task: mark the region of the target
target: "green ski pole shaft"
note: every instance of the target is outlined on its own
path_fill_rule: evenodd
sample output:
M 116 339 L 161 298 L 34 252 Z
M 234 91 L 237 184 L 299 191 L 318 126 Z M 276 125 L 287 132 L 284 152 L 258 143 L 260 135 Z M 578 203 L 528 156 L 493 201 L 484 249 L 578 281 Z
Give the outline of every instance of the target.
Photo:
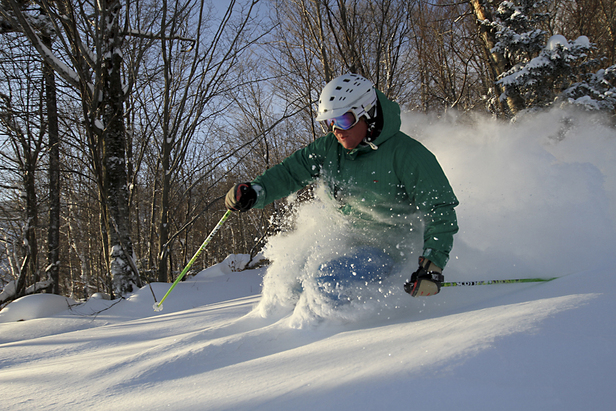
M 164 296 L 160 302 L 154 304 L 154 309 L 159 312 L 162 308 L 162 303 L 168 296 L 175 287 L 182 279 L 202 252 L 207 246 L 213 237 L 222 226 L 231 214 L 231 210 L 227 210 L 226 212 L 206 239 L 204 241 L 200 247 L 191 259 L 187 264 L 178 277 Z
M 521 283 L 544 282 L 551 281 L 559 277 L 554 277 L 550 278 L 534 278 L 514 279 L 492 280 L 469 281 L 455 282 L 446 282 L 441 284 L 441 287 L 473 286 L 482 285 L 500 284 Z

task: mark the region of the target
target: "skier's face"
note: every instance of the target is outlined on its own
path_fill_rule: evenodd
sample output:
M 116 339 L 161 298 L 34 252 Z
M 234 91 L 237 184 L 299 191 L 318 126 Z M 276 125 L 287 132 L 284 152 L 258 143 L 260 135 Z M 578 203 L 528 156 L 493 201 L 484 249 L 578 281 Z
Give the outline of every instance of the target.
M 346 149 L 351 150 L 357 147 L 360 143 L 366 136 L 367 132 L 367 124 L 363 116 L 354 126 L 347 130 L 343 130 L 338 128 L 334 128 L 333 132 L 340 144 Z

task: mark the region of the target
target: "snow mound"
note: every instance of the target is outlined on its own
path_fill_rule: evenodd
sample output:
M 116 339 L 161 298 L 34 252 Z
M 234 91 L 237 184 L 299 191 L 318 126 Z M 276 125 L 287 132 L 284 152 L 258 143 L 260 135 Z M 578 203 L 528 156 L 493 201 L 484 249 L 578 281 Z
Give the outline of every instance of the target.
M 259 254 L 252 262 L 249 254 L 230 254 L 220 263 L 206 269 L 198 273 L 195 277 L 200 279 L 211 278 L 228 275 L 234 272 L 239 272 L 245 270 L 250 263 L 254 264 L 263 258 Z
M 549 50 L 554 50 L 559 46 L 563 47 L 564 48 L 569 48 L 570 45 L 568 41 L 564 36 L 560 35 L 553 35 L 548 41 L 546 47 Z
M 3 309 L 0 313 L 0 323 L 7 322 L 22 321 L 40 318 L 50 317 L 58 313 L 65 311 L 77 303 L 70 298 L 53 294 L 37 294 L 22 297 L 14 301 Z

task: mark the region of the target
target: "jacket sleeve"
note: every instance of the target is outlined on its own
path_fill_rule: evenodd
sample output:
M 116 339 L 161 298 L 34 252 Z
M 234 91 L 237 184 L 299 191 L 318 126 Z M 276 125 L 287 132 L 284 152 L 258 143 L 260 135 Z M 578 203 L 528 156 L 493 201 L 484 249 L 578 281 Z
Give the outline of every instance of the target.
M 449 258 L 449 254 L 453 246 L 453 236 L 458 230 L 457 217 L 454 209 L 459 203 L 449 182 L 435 156 L 420 143 L 412 140 L 415 144 L 402 155 L 408 158 L 404 162 L 400 155 L 397 161 L 405 164 L 398 167 L 401 173 L 401 178 L 411 200 L 423 215 L 424 219 L 424 242 L 422 255 L 430 260 L 443 269 Z
M 316 140 L 307 146 L 293 153 L 279 164 L 272 167 L 256 178 L 251 182 L 261 187 L 260 188 L 255 208 L 262 208 L 276 200 L 283 198 L 299 190 L 307 185 L 320 175 L 322 165 L 327 151 L 335 142 L 335 138 L 331 133 Z

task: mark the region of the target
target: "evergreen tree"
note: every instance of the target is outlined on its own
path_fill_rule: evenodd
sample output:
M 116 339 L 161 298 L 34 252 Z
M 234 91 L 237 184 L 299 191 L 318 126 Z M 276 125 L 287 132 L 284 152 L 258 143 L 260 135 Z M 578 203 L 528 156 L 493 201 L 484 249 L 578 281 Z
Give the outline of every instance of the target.
M 520 66 L 525 64 L 539 54 L 545 41 L 546 32 L 540 28 L 549 16 L 546 12 L 547 0 L 521 0 L 494 2 L 487 0 L 470 0 L 476 18 L 481 37 L 487 52 L 492 73 L 495 81 L 512 70 L 519 70 Z M 517 84 L 512 83 L 496 82 L 497 89 L 500 94 L 498 105 L 504 112 L 508 112 L 513 115 L 526 107 L 525 103 Z
M 594 73 L 588 73 L 583 76 L 584 80 L 575 83 L 561 93 L 559 97 L 560 100 L 569 104 L 582 107 L 586 110 L 591 111 L 601 110 L 614 112 L 616 109 L 616 64 L 605 69 L 601 69 Z
M 546 32 L 538 27 L 547 20 L 548 16 L 545 11 L 546 0 L 537 1 L 529 0 L 502 1 L 494 15 L 494 19 L 491 24 L 494 31 L 496 40 L 493 51 L 503 56 L 507 63 L 505 71 L 500 73 L 499 78 L 506 76 L 509 72 L 517 70 L 539 54 L 545 41 Z M 496 82 L 503 86 L 500 100 L 506 100 L 510 111 L 514 114 L 527 107 L 527 101 L 523 98 L 524 91 L 516 83 Z
M 527 62 L 519 64 L 503 74 L 498 82 L 505 89 L 505 95 L 512 90 L 524 100 L 524 106 L 528 108 L 542 108 L 551 106 L 557 102 L 581 106 L 588 110 L 613 110 L 616 106 L 616 87 L 614 87 L 616 76 L 616 66 L 593 73 L 592 71 L 601 63 L 601 59 L 590 57 L 595 47 L 586 36 L 582 36 L 570 43 L 564 36 L 557 35 L 551 37 L 538 55 Z
M 496 32 L 496 42 L 493 50 L 503 55 L 512 66 L 529 61 L 540 52 L 544 45 L 546 32 L 539 27 L 550 17 L 545 11 L 547 2 L 543 0 L 536 1 L 530 0 L 502 1 L 494 15 L 494 20 L 490 24 Z

